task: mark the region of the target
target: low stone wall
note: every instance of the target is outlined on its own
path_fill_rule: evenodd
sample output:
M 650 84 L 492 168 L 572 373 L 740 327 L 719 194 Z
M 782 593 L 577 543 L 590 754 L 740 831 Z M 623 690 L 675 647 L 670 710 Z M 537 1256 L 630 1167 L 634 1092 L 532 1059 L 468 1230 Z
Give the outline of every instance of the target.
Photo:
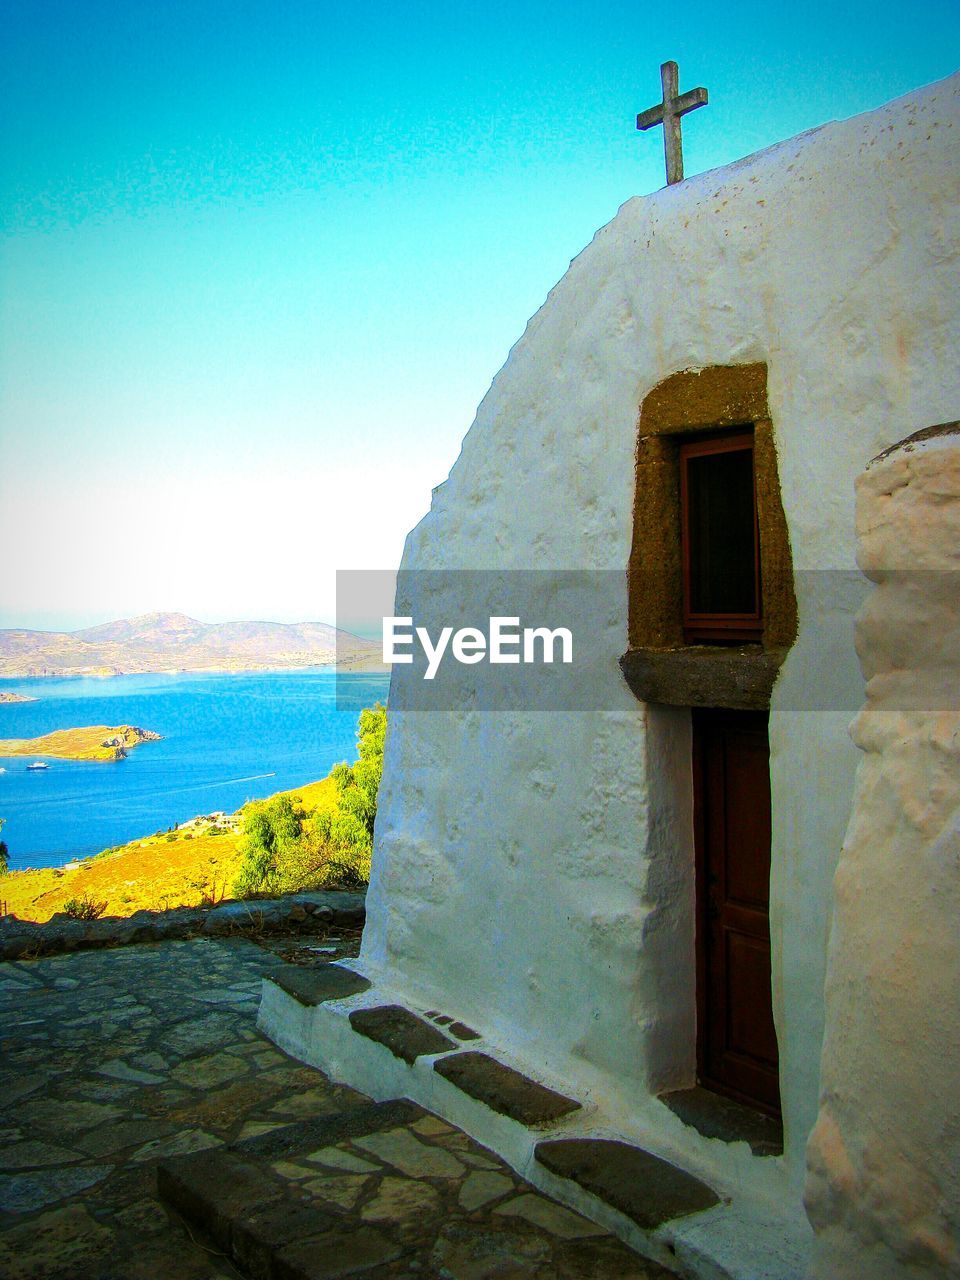
M 364 923 L 366 893 L 330 890 L 293 894 L 270 900 L 231 901 L 212 908 L 181 908 L 157 912 L 141 910 L 128 917 L 111 916 L 89 921 L 76 920 L 62 912 L 43 923 L 24 921 L 14 916 L 0 917 L 0 960 L 14 960 L 58 952 L 202 936 L 218 936 L 272 932 L 310 933 L 322 931 L 329 925 L 354 926 Z

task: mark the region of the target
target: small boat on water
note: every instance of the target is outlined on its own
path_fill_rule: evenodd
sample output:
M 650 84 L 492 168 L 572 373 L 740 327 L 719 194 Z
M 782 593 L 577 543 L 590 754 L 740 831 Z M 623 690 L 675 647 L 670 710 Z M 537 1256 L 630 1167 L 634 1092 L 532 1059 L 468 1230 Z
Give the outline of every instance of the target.
M 27 771 L 41 770 L 45 770 L 49 768 L 48 764 L 42 761 L 37 761 L 26 765 Z

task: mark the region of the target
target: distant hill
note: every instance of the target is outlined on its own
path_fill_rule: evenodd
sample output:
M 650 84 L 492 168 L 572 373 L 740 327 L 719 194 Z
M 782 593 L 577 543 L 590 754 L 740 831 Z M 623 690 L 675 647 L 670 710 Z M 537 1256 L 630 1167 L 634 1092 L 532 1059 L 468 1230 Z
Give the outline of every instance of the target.
M 0 677 L 131 674 L 176 671 L 229 671 L 302 668 L 337 662 L 340 669 L 382 669 L 380 646 L 320 622 L 290 624 L 250 621 L 207 624 L 179 613 L 153 613 L 130 619 L 120 620 L 73 632 L 62 633 L 13 629 L 0 630 Z

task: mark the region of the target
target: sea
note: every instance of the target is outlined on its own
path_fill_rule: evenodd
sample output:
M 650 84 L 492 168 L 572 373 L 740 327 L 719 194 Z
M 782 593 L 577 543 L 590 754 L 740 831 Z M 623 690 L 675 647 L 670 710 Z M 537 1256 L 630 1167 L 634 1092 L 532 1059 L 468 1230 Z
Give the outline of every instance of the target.
M 157 674 L 100 678 L 0 679 L 0 690 L 21 693 L 37 701 L 0 704 L 0 738 L 33 738 L 58 729 L 94 725 L 135 725 L 161 734 L 162 741 L 141 743 L 118 762 L 79 762 L 47 757 L 0 757 L 0 811 L 11 870 L 61 865 L 204 814 L 236 811 L 243 803 L 324 778 L 335 763 L 356 759 L 356 729 L 360 709 L 386 699 L 390 676 L 379 674 L 336 674 L 332 668 L 229 674 Z M 47 770 L 27 771 L 34 758 L 48 762 Z

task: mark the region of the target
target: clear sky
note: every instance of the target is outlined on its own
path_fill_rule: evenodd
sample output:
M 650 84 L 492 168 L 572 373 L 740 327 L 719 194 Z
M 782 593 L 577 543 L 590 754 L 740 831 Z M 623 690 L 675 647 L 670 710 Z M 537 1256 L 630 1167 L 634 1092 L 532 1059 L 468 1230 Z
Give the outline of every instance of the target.
M 953 0 L 875 3 L 542 2 L 254 0 L 7 0 L 3 7 L 0 193 L 0 626 L 70 627 L 156 609 L 179 609 L 201 618 L 332 618 L 334 569 L 394 567 L 407 531 L 426 511 L 494 374 L 570 260 L 625 200 L 663 185 L 661 131 L 637 134 L 634 115 L 659 99 L 659 62 L 678 60 L 682 90 L 705 84 L 711 104 L 684 122 L 687 173 L 718 166 L 825 121 L 870 109 L 960 66 L 960 6 Z

